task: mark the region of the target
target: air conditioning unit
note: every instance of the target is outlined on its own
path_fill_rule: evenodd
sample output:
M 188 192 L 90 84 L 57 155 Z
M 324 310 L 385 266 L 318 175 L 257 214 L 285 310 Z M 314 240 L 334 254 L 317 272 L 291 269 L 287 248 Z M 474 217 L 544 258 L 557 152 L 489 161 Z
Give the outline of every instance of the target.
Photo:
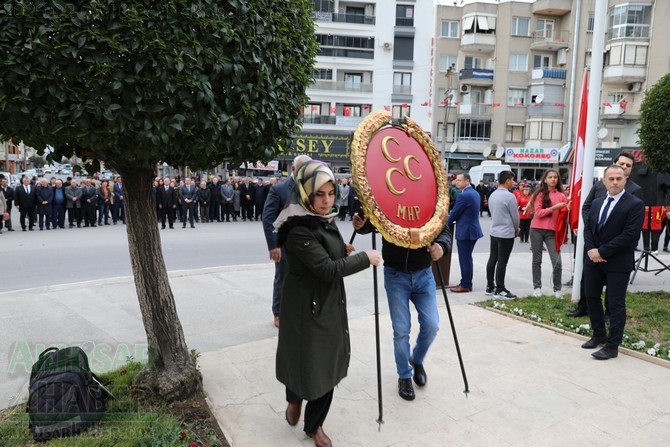
M 641 91 L 642 83 L 640 82 L 636 82 L 628 84 L 627 90 L 631 92 L 639 92 Z
M 471 86 L 467 84 L 462 84 L 460 87 L 460 91 L 462 94 L 466 94 L 470 93 L 471 90 Z
M 386 51 L 387 51 L 391 50 L 393 46 L 391 42 L 384 42 L 382 45 L 383 49 Z

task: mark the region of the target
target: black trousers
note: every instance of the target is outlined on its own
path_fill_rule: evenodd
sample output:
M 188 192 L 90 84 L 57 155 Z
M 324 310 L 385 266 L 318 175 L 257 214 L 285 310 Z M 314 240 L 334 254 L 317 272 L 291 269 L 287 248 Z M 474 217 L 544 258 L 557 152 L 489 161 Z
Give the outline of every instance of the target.
M 507 264 L 514 245 L 514 237 L 510 238 L 502 238 L 490 236 L 490 253 L 487 265 L 487 287 L 491 287 L 495 286 L 496 291 L 500 291 L 505 288 L 505 277 Z
M 625 300 L 630 272 L 612 272 L 605 269 L 602 263 L 598 264 L 584 263 L 584 284 L 589 316 L 593 332 L 593 337 L 598 338 L 607 337 L 607 347 L 617 348 L 622 342 L 626 317 L 626 305 Z M 601 298 L 602 290 L 607 283 L 607 302 L 610 317 L 609 334 L 606 329 L 603 306 Z
M 20 222 L 22 229 L 26 228 L 25 220 L 28 216 L 28 224 L 30 229 L 34 228 L 35 220 L 35 207 L 20 207 Z
M 328 414 L 333 398 L 333 391 L 332 389 L 323 396 L 315 400 L 309 401 L 305 407 L 304 418 L 304 431 L 308 434 L 312 434 L 316 431 L 318 427 L 322 426 Z M 303 399 L 286 387 L 286 398 L 287 402 L 294 403 L 302 402 Z
M 168 223 L 170 227 L 173 227 L 175 217 L 174 212 L 174 208 L 171 206 L 163 206 L 160 210 L 160 216 L 162 227 L 165 227 L 166 219 L 167 218 Z
M 531 221 L 533 219 L 520 219 L 520 225 L 519 223 L 520 233 L 519 237 L 521 242 L 526 244 L 529 240 L 530 229 Z

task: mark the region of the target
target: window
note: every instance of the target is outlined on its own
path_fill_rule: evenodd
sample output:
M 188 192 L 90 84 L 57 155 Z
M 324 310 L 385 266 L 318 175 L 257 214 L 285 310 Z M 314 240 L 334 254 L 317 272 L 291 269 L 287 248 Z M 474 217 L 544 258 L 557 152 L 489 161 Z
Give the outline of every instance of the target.
M 533 59 L 533 68 L 537 69 L 538 68 L 547 68 L 551 67 L 551 56 L 545 55 L 535 55 Z
M 313 10 L 316 12 L 334 12 L 334 0 L 312 0 L 313 5 Z
M 446 141 L 450 143 L 454 142 L 455 127 L 455 123 L 451 122 L 447 123 L 446 134 L 447 136 Z M 445 132 L 444 122 L 438 122 L 437 127 L 437 141 L 444 142 L 444 138 Z
M 407 104 L 403 104 L 401 105 L 394 105 L 393 104 L 391 114 L 392 112 L 392 118 L 395 119 L 400 119 L 404 117 L 405 116 L 410 116 L 411 107 Z
M 414 26 L 414 5 L 396 5 L 396 19 L 395 26 L 407 26 L 411 27 Z
M 350 91 L 361 91 L 361 85 L 363 81 L 363 77 L 362 73 L 344 73 L 344 84 L 345 90 Z
M 396 36 L 394 39 L 393 51 L 395 60 L 413 61 L 414 59 L 413 53 L 414 47 L 414 37 L 400 37 Z
M 587 22 L 587 32 L 592 32 L 594 31 L 595 13 L 593 12 L 589 12 Z
M 542 19 L 538 19 L 536 27 L 536 37 L 548 39 L 553 39 L 554 24 L 554 20 Z
M 393 80 L 393 94 L 411 94 L 412 75 L 411 73 L 395 72 Z
M 460 119 L 458 123 L 459 129 L 459 140 L 468 140 L 483 141 L 490 140 L 491 132 L 491 120 L 471 119 Z
M 506 127 L 506 132 L 505 141 L 515 143 L 521 143 L 525 140 L 523 139 L 524 133 L 524 125 L 508 124 Z
M 356 105 L 344 104 L 343 107 L 343 116 L 351 116 L 358 117 L 362 116 L 362 109 L 361 105 Z
M 455 38 L 459 38 L 459 21 L 453 21 L 443 20 L 441 23 L 441 37 Z
M 491 16 L 483 15 L 476 15 L 472 16 L 468 16 L 463 19 L 463 33 L 466 34 L 476 33 L 487 34 L 495 34 L 495 26 L 496 18 Z
M 344 57 L 374 59 L 374 48 L 375 42 L 374 38 L 367 37 L 330 35 L 331 34 L 315 34 L 319 47 L 317 55 L 326 56 L 331 56 Z
M 321 109 L 322 105 L 320 104 L 307 104 L 303 109 L 303 117 L 304 123 L 320 123 Z
M 652 6 L 647 4 L 625 4 L 612 7 L 609 12 L 610 18 L 610 25 L 609 34 L 611 39 L 630 37 L 637 38 L 648 38 L 651 20 Z
M 511 36 L 529 36 L 529 18 L 519 17 L 512 17 L 512 25 Z
M 507 105 L 511 107 L 518 107 L 525 106 L 526 90 L 522 89 L 511 88 L 508 90 Z
M 464 68 L 467 69 L 477 69 L 482 68 L 482 58 L 478 57 L 466 56 L 464 60 Z
M 511 53 L 509 60 L 509 71 L 527 71 L 527 54 L 521 54 Z
M 333 70 L 331 69 L 314 69 L 313 75 L 314 79 L 328 80 L 332 80 Z
M 536 140 L 547 140 L 560 141 L 562 137 L 563 123 L 556 121 L 530 121 L 526 130 L 527 134 L 525 139 Z
M 453 67 L 453 70 L 456 70 L 457 62 L 457 56 L 455 55 L 440 55 L 439 62 L 439 69 L 441 72 L 445 72 L 451 67 Z

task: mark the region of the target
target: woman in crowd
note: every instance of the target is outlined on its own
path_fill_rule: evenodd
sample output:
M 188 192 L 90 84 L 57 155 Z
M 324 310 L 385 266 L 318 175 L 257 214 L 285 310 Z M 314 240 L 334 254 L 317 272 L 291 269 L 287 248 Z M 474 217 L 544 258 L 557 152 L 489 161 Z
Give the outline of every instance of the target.
M 240 217 L 241 207 L 241 193 L 240 188 L 239 181 L 235 181 L 233 184 L 233 221 L 237 221 L 237 218 Z
M 560 298 L 562 283 L 561 279 L 562 271 L 562 264 L 560 254 L 556 247 L 555 236 L 560 211 L 568 206 L 567 198 L 563 192 L 563 186 L 558 171 L 549 168 L 544 174 L 539 185 L 532 196 L 531 201 L 533 216 L 530 227 L 530 239 L 532 255 L 532 275 L 534 291 L 533 296 L 542 296 L 542 288 L 541 271 L 543 244 L 549 254 L 552 265 L 553 292 L 555 297 Z
M 200 183 L 200 188 L 196 192 L 196 202 L 198 203 L 201 222 L 205 223 L 209 221 L 211 196 L 212 194 L 210 188 L 208 188 L 207 182 L 203 180 Z
M 307 400 L 303 431 L 313 438 L 316 446 L 332 446 L 322 427 L 332 401 L 334 387 L 346 376 L 350 359 L 350 345 L 345 291 L 343 278 L 365 269 L 371 265 L 379 265 L 381 254 L 375 250 L 352 254 L 353 246 L 346 245 L 333 219 L 339 213 L 334 204 L 339 193 L 334 175 L 327 165 L 315 160 L 303 164 L 296 174 L 290 205 L 281 212 L 275 223 L 278 233 L 277 244 L 284 247 L 288 264 L 288 274 L 283 287 L 276 365 L 276 378 L 286 386 L 286 398 L 288 405 L 284 416 L 291 426 L 299 422 L 303 400 Z
M 519 237 L 521 243 L 528 243 L 530 231 L 530 227 L 532 216 L 528 208 L 531 198 L 531 189 L 529 184 L 523 184 L 520 193 L 516 195 L 520 221 L 520 232 Z

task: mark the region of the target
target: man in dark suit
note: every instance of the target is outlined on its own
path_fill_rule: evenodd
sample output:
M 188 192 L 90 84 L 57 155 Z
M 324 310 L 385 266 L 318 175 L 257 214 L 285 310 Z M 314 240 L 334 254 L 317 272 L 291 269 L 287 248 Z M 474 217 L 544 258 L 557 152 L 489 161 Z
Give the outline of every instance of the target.
M 190 224 L 191 228 L 195 228 L 194 223 L 194 215 L 195 205 L 196 191 L 191 178 L 186 177 L 184 186 L 179 188 L 179 195 L 182 202 L 182 218 L 183 228 L 186 228 L 187 217 Z
M 82 180 L 81 191 L 82 191 L 81 204 L 81 210 L 85 228 L 86 227 L 96 227 L 97 194 L 96 188 L 91 184 L 91 180 L 87 178 Z
M 167 218 L 170 230 L 174 228 L 175 211 L 178 203 L 178 198 L 176 190 L 171 185 L 170 177 L 166 177 L 164 180 L 163 186 L 159 186 L 157 190 L 157 201 L 160 213 L 162 229 L 166 229 L 166 216 Z
M 593 349 L 604 343 L 603 348 L 591 355 L 598 360 L 606 360 L 618 356 L 618 347 L 622 341 L 626 317 L 626 308 L 625 299 L 630 273 L 634 268 L 634 249 L 639 239 L 644 217 L 644 202 L 625 190 L 626 176 L 624 168 L 613 164 L 605 170 L 603 181 L 608 195 L 594 200 L 588 214 L 584 219 L 584 238 L 586 255 L 584 265 L 584 283 L 589 315 L 593 332 L 593 337 L 581 346 L 585 349 Z M 607 331 L 601 297 L 602 290 L 606 283 L 608 291 L 608 305 L 610 316 L 609 335 Z
M 125 218 L 124 197 L 123 193 L 122 180 L 120 176 L 117 176 L 114 181 L 113 189 L 113 193 L 112 214 L 113 224 L 116 225 L 118 220 L 121 220 L 125 225 Z
M 270 258 L 275 264 L 275 270 L 273 290 L 272 310 L 274 317 L 274 323 L 275 327 L 279 328 L 279 320 L 281 296 L 284 281 L 287 271 L 287 265 L 285 256 L 282 256 L 281 248 L 277 246 L 275 229 L 273 225 L 279 214 L 284 208 L 289 200 L 294 183 L 294 175 L 303 163 L 312 160 L 308 155 L 298 155 L 293 161 L 291 177 L 286 181 L 277 183 L 270 188 L 264 207 L 262 218 L 263 227 Z
M 251 182 L 251 177 L 247 177 L 241 182 L 239 186 L 241 194 L 241 203 L 242 221 L 246 221 L 248 219 L 249 221 L 253 220 L 253 211 L 255 196 L 255 187 L 252 181 Z
M 629 193 L 644 201 L 644 191 L 640 186 L 628 178 L 630 176 L 634 163 L 634 159 L 633 155 L 626 152 L 621 152 L 614 160 L 614 164 L 620 166 L 625 170 L 626 182 L 625 190 Z M 594 184 L 585 200 L 581 211 L 584 218 L 588 216 L 592 203 L 596 198 L 600 198 L 607 195 L 607 189 L 601 180 Z M 584 292 L 583 275 L 582 275 L 580 292 L 580 299 L 575 309 L 566 315 L 573 317 L 579 317 L 588 315 L 586 300 Z M 607 288 L 605 292 L 607 304 Z
M 480 202 L 480 196 L 471 185 L 470 175 L 467 173 L 459 173 L 456 178 L 456 186 L 462 191 L 459 196 L 454 207 L 447 218 L 447 224 L 450 226 L 456 224 L 455 238 L 457 243 L 459 263 L 461 272 L 461 278 L 459 285 L 450 289 L 452 292 L 461 293 L 472 291 L 473 283 L 473 252 L 476 241 L 480 238 L 484 236 L 479 222 Z
M 20 223 L 23 231 L 26 231 L 26 225 L 25 220 L 28 216 L 28 228 L 30 231 L 34 231 L 35 217 L 35 208 L 37 203 L 36 188 L 30 184 L 30 180 L 26 175 L 22 179 L 22 185 L 17 187 L 15 190 L 15 196 L 16 206 L 20 213 Z

